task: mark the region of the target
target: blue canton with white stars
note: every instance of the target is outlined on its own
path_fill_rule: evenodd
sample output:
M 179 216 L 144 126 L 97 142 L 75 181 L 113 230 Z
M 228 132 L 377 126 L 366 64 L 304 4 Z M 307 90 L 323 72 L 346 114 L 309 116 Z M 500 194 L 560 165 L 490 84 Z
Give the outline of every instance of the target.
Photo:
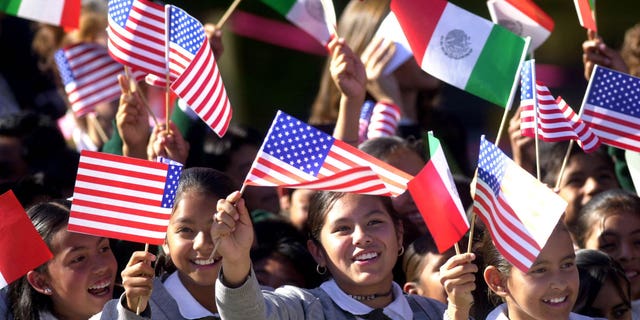
M 505 161 L 506 157 L 496 146 L 486 140 L 483 135 L 481 142 L 478 164 L 478 178 L 490 186 L 496 196 L 500 191 L 500 185 L 506 170 L 506 165 Z
M 164 208 L 172 208 L 173 206 L 177 188 L 182 169 L 182 165 L 172 164 L 168 166 L 167 175 L 163 197 L 161 205 Z
M 116 22 L 120 27 L 124 27 L 129 17 L 133 3 L 133 0 L 110 0 L 108 4 L 108 14 L 114 22 Z
M 279 111 L 273 123 L 263 147 L 264 152 L 306 173 L 317 176 L 334 142 L 334 138 L 323 132 L 310 126 L 303 122 L 283 112 Z
M 64 85 L 68 84 L 75 81 L 75 77 L 74 76 L 63 49 L 59 49 L 54 55 L 57 66 Z
M 533 99 L 533 83 L 532 74 L 531 70 L 533 66 L 533 60 L 525 60 L 521 72 L 521 94 L 520 98 L 523 100 Z
M 188 14 L 183 10 L 174 6 L 171 6 L 170 15 L 170 29 L 169 34 L 170 42 L 177 44 L 192 54 L 195 55 L 202 45 L 205 37 L 204 28 L 199 21 Z
M 601 107 L 635 117 L 640 117 L 640 78 L 635 77 L 628 75 L 602 67 L 598 67 L 595 72 L 587 98 L 587 103 L 591 105 Z

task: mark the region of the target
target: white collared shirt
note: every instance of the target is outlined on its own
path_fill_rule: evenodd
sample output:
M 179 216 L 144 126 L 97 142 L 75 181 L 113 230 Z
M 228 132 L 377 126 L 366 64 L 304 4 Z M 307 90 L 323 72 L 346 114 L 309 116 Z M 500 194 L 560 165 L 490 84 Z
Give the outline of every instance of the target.
M 336 304 L 342 309 L 354 315 L 364 315 L 374 310 L 374 309 L 353 298 L 340 289 L 333 279 L 321 284 L 320 288 L 327 293 Z M 385 307 L 383 311 L 385 315 L 392 319 L 413 319 L 413 312 L 399 285 L 392 281 L 392 287 L 394 299 L 390 304 Z M 357 320 L 362 318 L 356 316 Z
M 507 315 L 507 307 L 506 303 L 503 303 L 491 311 L 487 317 L 486 316 L 486 320 L 509 320 L 509 317 Z M 602 319 L 600 318 L 593 318 L 586 316 L 581 315 L 574 313 L 570 313 L 568 320 L 589 320 Z
M 187 319 L 197 319 L 209 316 L 219 317 L 220 315 L 212 313 L 201 305 L 191 294 L 181 282 L 178 276 L 178 272 L 176 270 L 165 280 L 164 285 L 168 293 L 177 303 L 181 316 Z

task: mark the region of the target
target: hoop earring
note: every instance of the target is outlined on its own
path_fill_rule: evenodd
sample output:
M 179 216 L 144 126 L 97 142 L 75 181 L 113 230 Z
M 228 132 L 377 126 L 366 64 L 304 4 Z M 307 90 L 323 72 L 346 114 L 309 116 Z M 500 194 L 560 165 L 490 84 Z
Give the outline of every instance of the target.
M 325 266 L 322 266 L 318 264 L 316 267 L 316 270 L 318 274 L 322 275 L 326 274 L 327 270 Z
M 402 256 L 404 254 L 405 250 L 404 246 L 401 246 L 400 250 L 399 251 L 398 256 Z

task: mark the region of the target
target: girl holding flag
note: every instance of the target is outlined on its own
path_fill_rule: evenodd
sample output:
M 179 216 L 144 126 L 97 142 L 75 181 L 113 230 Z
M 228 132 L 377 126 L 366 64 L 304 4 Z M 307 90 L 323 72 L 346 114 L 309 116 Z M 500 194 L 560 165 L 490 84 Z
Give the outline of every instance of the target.
M 392 270 L 399 256 L 404 253 L 402 224 L 397 214 L 392 208 L 388 198 L 373 196 L 322 191 L 314 194 L 310 203 L 308 223 L 310 238 L 306 244 L 318 264 L 317 272 L 333 276 L 317 288 L 308 290 L 290 286 L 281 287 L 273 291 L 261 291 L 252 268 L 249 254 L 254 235 L 252 224 L 247 210 L 238 199 L 238 194 L 233 194 L 218 203 L 211 237 L 220 241 L 218 252 L 222 255 L 222 267 L 216 287 L 216 300 L 221 317 L 225 319 L 349 319 L 375 316 L 382 317 L 377 319 L 441 319 L 445 316 L 451 319 L 467 319 L 472 301 L 471 292 L 475 287 L 474 283 L 476 266 L 470 263 L 475 258 L 473 254 L 456 255 L 448 260 L 441 269 L 441 280 L 448 295 L 449 307 L 435 300 L 415 295 L 404 295 L 400 286 L 393 281 Z
M 141 251 L 134 252 L 122 275 L 125 292 L 121 297 L 106 304 L 101 315 L 96 315 L 95 319 L 197 319 L 207 317 L 219 319 L 214 297 L 214 286 L 221 264 L 219 255 L 212 256 L 214 245 L 209 233 L 213 222 L 211 215 L 215 204 L 233 191 L 233 183 L 227 176 L 216 170 L 208 168 L 190 168 L 183 170 L 178 187 L 165 242 L 162 247 L 163 251 L 156 263 L 156 272 L 150 264 L 157 259 L 152 253 Z M 244 207 L 244 201 L 240 200 L 236 205 Z

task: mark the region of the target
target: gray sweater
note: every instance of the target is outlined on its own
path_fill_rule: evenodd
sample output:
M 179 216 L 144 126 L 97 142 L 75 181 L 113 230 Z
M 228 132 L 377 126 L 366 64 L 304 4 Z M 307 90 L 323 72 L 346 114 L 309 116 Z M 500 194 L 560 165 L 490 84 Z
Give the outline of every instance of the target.
M 152 293 L 147 308 L 139 315 L 131 311 L 124 307 L 126 298 L 124 294 L 118 299 L 111 300 L 106 304 L 101 313 L 92 317 L 91 320 L 116 320 L 142 319 L 165 320 L 169 320 L 186 319 L 180 314 L 177 302 L 169 294 L 160 278 L 155 278 Z
M 224 285 L 220 279 L 216 282 L 216 301 L 221 318 L 225 320 L 268 319 L 309 319 L 354 320 L 355 316 L 339 308 L 325 291 L 319 288 L 311 289 L 303 289 L 291 286 L 285 286 L 273 291 L 261 290 L 252 269 L 251 274 L 243 285 L 237 288 L 231 288 Z M 413 319 L 421 320 L 426 319 L 443 319 L 446 306 L 439 301 L 416 295 L 405 295 L 414 314 Z

